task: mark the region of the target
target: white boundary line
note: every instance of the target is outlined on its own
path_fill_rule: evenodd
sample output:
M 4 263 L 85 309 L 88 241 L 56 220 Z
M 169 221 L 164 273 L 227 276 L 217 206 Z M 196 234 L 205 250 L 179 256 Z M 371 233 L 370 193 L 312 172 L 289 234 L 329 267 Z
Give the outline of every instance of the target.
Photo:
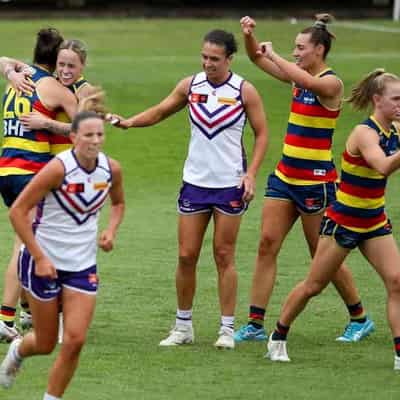
M 156 63 L 160 62 L 165 63 L 174 63 L 178 62 L 183 63 L 192 63 L 197 61 L 200 67 L 200 57 L 194 56 L 173 56 L 169 55 L 145 56 L 141 56 L 137 58 L 133 55 L 132 57 L 128 56 L 115 56 L 111 57 L 103 55 L 94 55 L 90 57 L 89 64 L 92 62 L 97 65 L 97 63 L 115 64 L 116 63 L 134 63 L 135 65 L 146 63 Z M 331 56 L 333 60 L 338 59 L 371 59 L 379 57 L 381 59 L 400 59 L 400 52 L 388 52 L 378 53 L 374 52 L 356 53 L 346 53 L 334 52 Z M 248 57 L 241 54 L 239 55 L 235 55 L 234 60 L 241 62 L 244 61 L 248 61 Z M 291 54 L 282 54 L 282 56 L 289 60 L 292 60 Z M 157 66 L 154 64 L 154 68 Z
M 400 34 L 400 28 L 393 28 L 381 25 L 367 24 L 360 23 L 340 22 L 335 22 L 334 25 L 336 26 L 357 30 L 364 30 L 377 32 L 390 33 L 396 33 Z

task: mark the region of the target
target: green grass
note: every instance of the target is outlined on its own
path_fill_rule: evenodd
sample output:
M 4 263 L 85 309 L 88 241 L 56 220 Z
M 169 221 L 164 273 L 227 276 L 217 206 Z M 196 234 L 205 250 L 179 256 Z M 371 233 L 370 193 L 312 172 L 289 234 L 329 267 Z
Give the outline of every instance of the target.
M 333 341 L 342 330 L 347 320 L 345 309 L 334 290 L 330 289 L 313 301 L 294 325 L 288 348 L 293 361 L 290 365 L 273 364 L 263 359 L 266 344 L 254 343 L 240 345 L 232 352 L 216 352 L 213 347 L 219 323 L 215 268 L 211 253 L 211 234 L 207 234 L 198 269 L 198 287 L 194 310 L 196 344 L 185 348 L 163 349 L 157 346 L 160 339 L 167 334 L 174 320 L 176 306 L 174 280 L 177 249 L 175 203 L 189 136 L 187 116 L 185 111 L 154 127 L 123 132 L 109 127 L 106 151 L 123 164 L 128 209 L 113 254 L 99 254 L 101 284 L 96 315 L 77 373 L 65 396 L 65 400 L 140 399 L 144 400 L 269 398 L 292 399 L 396 399 L 400 388 L 400 377 L 392 371 L 393 357 L 391 335 L 385 319 L 385 293 L 381 281 L 358 253 L 354 252 L 349 258 L 364 303 L 377 326 L 377 332 L 365 342 L 347 345 Z M 290 88 L 269 78 L 250 63 L 244 53 L 237 20 L 143 20 L 139 19 L 22 21 L 1 21 L 2 54 L 29 61 L 36 31 L 42 26 L 55 25 L 69 38 L 83 39 L 89 46 L 88 80 L 107 89 L 109 108 L 123 115 L 130 115 L 156 103 L 170 91 L 180 79 L 199 70 L 201 38 L 208 30 L 218 27 L 233 31 L 239 40 L 240 50 L 233 64 L 234 71 L 244 76 L 256 86 L 265 102 L 270 128 L 270 146 L 258 180 L 257 196 L 243 220 L 237 250 L 237 264 L 239 279 L 237 326 L 246 320 L 250 283 L 257 246 L 265 178 L 279 159 L 289 108 Z M 351 85 L 371 69 L 381 66 L 398 73 L 400 69 L 400 26 L 386 21 L 367 21 L 364 23 L 397 29 L 397 33 L 353 29 L 339 25 L 334 28 L 337 38 L 329 62 L 343 79 L 348 94 Z M 266 327 L 271 330 L 278 316 L 281 303 L 291 288 L 308 271 L 309 259 L 300 227 L 296 226 L 285 243 L 279 258 L 278 280 L 268 312 Z M 47 373 L 54 356 L 28 359 L 13 391 L 0 391 L 0 398 L 13 400 L 40 399 L 46 387 Z M 294 34 L 308 22 L 291 25 L 284 21 L 258 21 L 257 33 L 259 38 L 272 40 L 276 50 L 290 57 Z M 352 112 L 345 106 L 335 138 L 335 154 L 338 161 L 347 134 L 353 125 L 364 117 Z M 12 234 L 4 206 L 0 210 L 0 258 L 4 266 L 11 250 Z M 388 193 L 388 211 L 394 224 L 395 236 L 400 221 L 398 177 L 393 176 Z M 251 132 L 246 133 L 247 148 L 251 149 Z M 0 356 L 6 352 L 7 347 L 0 344 Z

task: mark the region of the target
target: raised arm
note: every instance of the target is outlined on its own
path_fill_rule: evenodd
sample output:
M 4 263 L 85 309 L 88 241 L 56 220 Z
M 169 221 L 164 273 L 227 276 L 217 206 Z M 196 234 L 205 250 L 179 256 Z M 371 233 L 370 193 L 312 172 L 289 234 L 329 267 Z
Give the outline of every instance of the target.
M 289 76 L 274 63 L 263 55 L 261 47 L 256 38 L 254 34 L 254 30 L 256 26 L 255 20 L 248 16 L 244 16 L 240 21 L 242 29 L 246 51 L 248 56 L 251 61 L 261 69 L 272 76 L 284 82 L 291 82 Z
M 292 62 L 290 62 L 282 57 L 274 51 L 271 42 L 263 42 L 261 45 L 263 56 L 268 59 L 280 68 L 289 78 L 293 82 L 294 82 L 303 88 L 310 90 L 323 98 L 336 98 L 341 99 L 343 92 L 343 83 L 334 75 L 327 75 L 322 78 L 312 75 Z
M 9 215 L 12 224 L 17 234 L 25 245 L 35 261 L 36 266 L 35 275 L 55 279 L 57 275 L 55 267 L 43 252 L 36 240 L 32 228 L 31 230 L 32 221 L 29 216 L 29 212 L 53 189 L 58 188 L 62 182 L 64 174 L 64 169 L 61 161 L 57 159 L 53 159 L 39 172 L 25 188 L 14 203 L 10 210 Z
M 266 118 L 263 105 L 262 100 L 254 86 L 246 81 L 243 86 L 242 94 L 247 117 L 254 133 L 255 139 L 253 147 L 251 164 L 248 166 L 246 175 L 241 179 L 245 189 L 243 199 L 246 201 L 250 201 L 254 197 L 256 176 L 264 158 L 268 141 L 268 132 Z
M 125 119 L 118 115 L 113 114 L 108 116 L 110 121 L 115 121 L 114 125 L 125 129 L 133 127 L 144 127 L 154 125 L 167 118 L 171 115 L 181 110 L 188 103 L 188 95 L 190 84 L 192 77 L 187 77 L 179 82 L 172 92 L 158 104 L 144 111 L 129 118 Z
M 111 209 L 107 228 L 99 235 L 99 247 L 107 252 L 112 250 L 118 227 L 121 223 L 124 215 L 125 206 L 124 193 L 122 179 L 122 173 L 120 165 L 116 160 L 109 159 L 113 177 L 112 186 L 110 191 L 111 205 Z
M 387 157 L 379 145 L 379 138 L 374 130 L 365 125 L 358 125 L 351 134 L 347 142 L 347 149 L 353 154 L 361 154 L 365 160 L 371 167 L 384 176 L 388 176 L 398 169 L 400 168 L 400 151 L 397 152 Z

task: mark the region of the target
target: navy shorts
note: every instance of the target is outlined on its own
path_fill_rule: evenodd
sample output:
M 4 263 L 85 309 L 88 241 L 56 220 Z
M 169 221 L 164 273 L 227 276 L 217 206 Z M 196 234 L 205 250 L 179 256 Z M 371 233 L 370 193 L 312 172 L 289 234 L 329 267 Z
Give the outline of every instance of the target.
M 242 200 L 244 189 L 236 187 L 211 189 L 199 187 L 184 182 L 179 195 L 177 207 L 180 214 L 185 215 L 190 215 L 200 213 L 211 212 L 215 209 L 224 214 L 231 215 L 241 215 L 246 211 L 248 204 Z
M 0 176 L 0 192 L 3 198 L 4 203 L 7 207 L 11 207 L 12 204 L 25 187 L 30 181 L 34 175 L 31 174 L 27 175 L 16 175 Z
M 353 249 L 360 245 L 363 242 L 367 240 L 383 236 L 392 234 L 392 226 L 390 221 L 382 227 L 372 231 L 368 232 L 356 232 L 346 228 L 338 224 L 327 216 L 324 216 L 322 222 L 321 221 L 320 234 L 322 236 L 329 236 L 333 237 L 339 246 L 349 249 Z
M 330 182 L 313 185 L 294 185 L 286 183 L 274 174 L 272 174 L 268 177 L 267 184 L 265 193 L 265 197 L 292 201 L 300 212 L 308 214 L 318 214 L 325 210 L 330 203 L 336 199 L 336 185 L 334 182 Z
M 57 298 L 61 292 L 63 287 L 87 294 L 96 295 L 99 283 L 96 264 L 84 270 L 75 272 L 57 270 L 58 277 L 54 280 L 38 277 L 35 273 L 35 263 L 33 258 L 24 245 L 21 249 L 18 262 L 18 274 L 22 287 L 30 293 L 35 298 L 42 301 L 49 301 Z

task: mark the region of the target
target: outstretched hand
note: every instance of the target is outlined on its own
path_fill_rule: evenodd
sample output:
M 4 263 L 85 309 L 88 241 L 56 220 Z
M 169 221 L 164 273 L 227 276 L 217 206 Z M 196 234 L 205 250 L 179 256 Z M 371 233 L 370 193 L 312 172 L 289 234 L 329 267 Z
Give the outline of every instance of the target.
M 122 117 L 122 116 L 115 114 L 108 113 L 105 117 L 105 120 L 109 122 L 111 125 L 124 129 L 128 129 L 130 126 L 127 121 L 127 120 Z

